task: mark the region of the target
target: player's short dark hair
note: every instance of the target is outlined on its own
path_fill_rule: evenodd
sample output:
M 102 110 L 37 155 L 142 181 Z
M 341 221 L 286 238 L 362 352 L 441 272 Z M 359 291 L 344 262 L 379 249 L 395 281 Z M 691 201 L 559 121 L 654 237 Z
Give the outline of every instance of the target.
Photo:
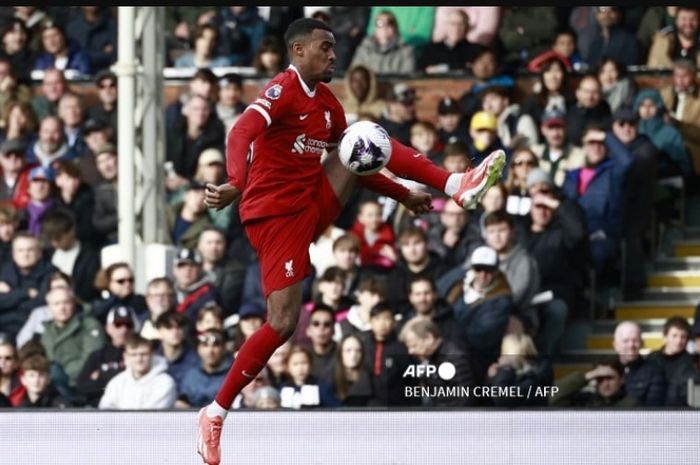
M 332 28 L 327 24 L 314 18 L 299 18 L 291 23 L 286 30 L 284 37 L 285 42 L 288 48 L 291 48 L 293 42 L 307 37 L 316 29 L 321 29 L 333 33 Z
M 484 227 L 487 227 L 496 224 L 506 223 L 512 230 L 514 226 L 513 220 L 509 213 L 504 210 L 498 210 L 488 213 L 484 219 Z

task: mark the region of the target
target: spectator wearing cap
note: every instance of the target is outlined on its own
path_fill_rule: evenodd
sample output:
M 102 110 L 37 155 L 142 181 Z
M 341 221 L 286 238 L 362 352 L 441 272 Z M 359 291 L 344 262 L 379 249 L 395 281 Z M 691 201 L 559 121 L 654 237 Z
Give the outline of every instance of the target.
M 158 317 L 155 323 L 158 344 L 156 348 L 155 353 L 164 357 L 168 365 L 167 373 L 175 380 L 178 392 L 181 392 L 183 379 L 187 371 L 198 366 L 200 362 L 197 352 L 186 343 L 186 330 L 188 325 L 188 321 L 186 316 L 171 310 L 163 313 Z
M 578 146 L 566 140 L 566 116 L 564 112 L 554 109 L 544 113 L 540 127 L 543 138 L 542 143 L 532 146 L 533 152 L 538 156 L 538 166 L 549 175 L 557 187 L 561 187 L 564 182 L 566 172 L 582 167 L 585 161 L 584 151 Z
M 585 212 L 590 244 L 591 262 L 595 271 L 599 273 L 614 265 L 618 256 L 622 229 L 622 211 L 624 199 L 624 181 L 633 159 L 631 153 L 623 147 L 608 145 L 605 128 L 600 125 L 591 124 L 584 129 L 582 139 L 586 162 L 584 167 L 568 172 L 563 187 L 564 196 L 577 200 Z
M 505 87 L 499 86 L 490 86 L 481 91 L 482 110 L 493 113 L 497 120 L 497 133 L 502 143 L 510 149 L 514 149 L 522 146 L 528 147 L 539 142 L 539 133 L 534 119 L 528 114 L 521 111 L 521 106 L 517 103 L 511 103 L 511 90 Z
M 167 226 L 170 233 L 169 239 L 173 245 L 191 248 L 195 248 L 200 234 L 205 228 L 211 225 L 206 205 L 204 203 L 204 195 L 205 185 L 196 181 L 190 181 L 187 187 L 182 201 L 169 207 L 166 213 Z
M 491 153 L 496 150 L 503 150 L 506 154 L 506 158 L 509 162 L 511 158 L 511 150 L 504 145 L 498 134 L 498 121 L 493 113 L 486 111 L 478 111 L 471 117 L 469 129 L 470 140 L 469 145 L 470 159 L 472 166 L 476 167 Z M 506 166 L 501 176 L 502 179 L 506 179 L 508 170 Z
M 175 68 L 207 68 L 226 67 L 232 65 L 230 57 L 218 55 L 216 52 L 219 39 L 219 32 L 215 25 L 208 23 L 203 24 L 197 24 L 193 33 L 191 43 L 192 48 L 190 52 L 185 52 L 176 59 L 174 65 Z
M 82 6 L 79 11 L 68 24 L 66 30 L 69 37 L 84 50 L 88 57 L 94 71 L 101 71 L 117 61 L 117 25 L 110 9 L 104 6 Z
M 168 131 L 168 137 L 166 146 L 166 157 L 168 161 L 172 161 L 177 178 L 166 178 L 166 186 L 171 192 L 184 183 L 186 179 L 192 179 L 192 174 L 196 171 L 198 154 L 207 148 L 217 148 L 224 151 L 225 134 L 223 124 L 219 119 L 209 101 L 200 95 L 192 95 L 184 106 L 181 114 L 173 126 Z
M 415 50 L 413 46 L 406 43 L 402 38 L 395 15 L 391 11 L 382 10 L 372 19 L 374 30 L 365 37 L 357 48 L 350 65 L 364 64 L 378 74 L 408 74 L 414 72 L 416 68 Z
M 26 232 L 18 232 L 12 240 L 12 259 L 4 262 L 0 266 L 0 326 L 6 334 L 15 335 L 26 321 L 34 308 L 41 306 L 44 302 L 44 296 L 48 287 L 49 275 L 56 270 L 50 262 L 42 256 L 39 240 L 34 236 Z
M 625 178 L 623 205 L 622 233 L 625 241 L 625 280 L 622 284 L 626 300 L 638 300 L 647 280 L 645 271 L 646 257 L 644 244 L 646 240 L 647 232 L 651 228 L 657 167 L 657 161 L 660 157 L 660 152 L 647 136 L 639 133 L 637 113 L 630 106 L 622 106 L 613 115 L 612 133 L 609 139 L 609 145 L 621 145 L 632 154 L 632 162 Z
M 539 77 L 533 88 L 533 92 L 526 98 L 522 104 L 522 111 L 532 116 L 538 124 L 542 124 L 543 118 L 543 114 L 556 109 L 565 114 L 574 95 L 570 87 L 570 77 L 566 60 L 562 59 L 557 53 L 542 62 L 539 66 L 537 70 Z
M 167 364 L 163 358 L 154 354 L 150 342 L 138 335 L 134 334 L 127 339 L 124 351 L 125 370 L 118 374 L 108 382 L 103 395 L 99 401 L 98 408 L 103 409 L 168 409 L 174 407 L 177 396 L 177 391 L 175 382 L 171 376 L 167 374 Z
M 205 273 L 202 268 L 203 260 L 200 253 L 194 249 L 186 248 L 180 248 L 174 262 L 172 271 L 174 279 L 176 298 L 176 311 L 187 316 L 191 326 L 193 328 L 199 310 L 209 304 L 218 302 L 218 293 L 209 274 Z
M 132 308 L 136 313 L 140 320 L 144 319 L 147 312 L 147 307 L 145 301 L 144 296 L 135 291 L 135 280 L 133 271 L 130 265 L 125 262 L 115 262 L 99 270 L 95 278 L 95 286 L 100 292 L 100 297 L 92 302 L 91 309 L 92 314 L 100 321 L 104 324 L 109 310 L 117 306 L 123 306 Z
M 468 132 L 467 123 L 464 117 L 461 106 L 457 100 L 451 97 L 447 96 L 439 101 L 437 109 L 437 122 L 436 126 L 438 130 L 438 137 L 442 144 L 447 144 L 459 140 L 465 142 L 469 141 L 467 136 Z
M 118 82 L 117 75 L 108 69 L 100 71 L 96 74 L 94 82 L 97 90 L 98 101 L 94 104 L 88 107 L 87 112 L 88 118 L 107 123 L 112 130 L 112 134 L 116 137 L 118 126 L 117 116 Z
M 72 92 L 68 92 L 61 97 L 58 106 L 58 115 L 63 122 L 66 142 L 69 148 L 74 152 L 74 156 L 78 158 L 86 155 L 88 148 L 83 137 L 83 125 L 85 113 L 85 109 L 82 97 Z
M 61 160 L 72 160 L 78 157 L 78 153 L 69 145 L 66 137 L 64 121 L 57 116 L 48 116 L 41 120 L 39 127 L 38 140 L 31 145 L 27 151 L 27 161 L 30 163 L 37 163 L 46 168 L 54 168 L 55 163 Z
M 648 361 L 655 363 L 663 370 L 668 383 L 664 407 L 684 407 L 688 406 L 687 392 L 689 379 L 693 378 L 696 373 L 694 363 L 695 358 L 686 350 L 692 329 L 687 319 L 681 316 L 673 316 L 666 321 L 663 328 L 664 344 L 660 349 L 651 353 L 648 357 Z
M 61 26 L 55 22 L 48 22 L 42 26 L 41 35 L 43 48 L 43 52 L 38 54 L 34 63 L 33 70 L 38 70 L 42 71 L 50 68 L 54 68 L 65 71 L 71 70 L 81 75 L 87 76 L 91 75 L 93 68 L 88 55 L 74 40 L 69 39 Z
M 101 348 L 105 345 L 106 341 L 102 325 L 91 314 L 77 310 L 74 296 L 71 290 L 59 287 L 53 289 L 46 294 L 46 300 L 53 319 L 44 323 L 45 327 L 44 332 L 41 337 L 41 342 L 51 363 L 51 373 L 58 390 L 66 399 L 74 403 L 83 403 L 84 399 L 75 388 L 78 376 L 89 356 L 92 352 Z
M 220 34 L 219 46 L 216 54 L 227 57 L 233 66 L 252 66 L 253 59 L 257 53 L 261 43 L 268 30 L 268 25 L 259 14 L 257 6 L 226 6 L 218 8 L 214 21 L 218 26 Z
M 413 124 L 417 122 L 415 105 L 417 98 L 415 89 L 402 82 L 393 85 L 388 94 L 386 106 L 381 117 L 377 122 L 379 125 L 386 129 L 389 134 L 405 145 L 410 145 L 410 129 Z
M 234 73 L 228 73 L 221 78 L 218 82 L 218 100 L 216 104 L 216 114 L 224 125 L 226 135 L 230 130 L 236 121 L 246 108 L 246 104 L 243 100 L 243 81 L 241 75 Z
M 614 58 L 605 56 L 601 60 L 597 70 L 597 75 L 600 82 L 604 98 L 608 103 L 613 113 L 623 106 L 629 106 L 633 103 L 634 97 L 638 91 L 637 86 L 633 78 L 628 76 L 626 67 Z
M 546 173 L 539 169 L 533 169 L 528 176 L 527 183 L 532 200 L 528 215 L 529 221 L 520 240 L 536 263 L 540 279 L 540 292 L 551 291 L 555 300 L 560 300 L 566 305 L 563 311 L 560 304 L 548 303 L 562 312 L 554 313 L 549 307 L 550 315 L 543 314 L 542 328 L 536 339 L 537 346 L 544 355 L 555 355 L 559 347 L 559 342 L 566 320 L 558 317 L 566 316 L 565 309 L 574 318 L 584 317 L 586 309 L 579 303 L 583 301 L 583 291 L 586 281 L 586 251 L 588 247 L 586 226 L 584 214 L 580 206 L 573 200 L 561 198 L 554 191 L 554 186 Z
M 345 110 L 348 124 L 357 121 L 361 115 L 366 114 L 378 119 L 380 118 L 387 102 L 379 97 L 377 77 L 374 71 L 364 64 L 357 64 L 350 67 L 346 73 L 344 83 L 345 93 L 344 97 L 341 101 Z
M 19 82 L 27 84 L 31 83 L 31 78 L 30 74 L 34 60 L 34 53 L 29 46 L 29 35 L 26 24 L 22 19 L 15 17 L 6 22 L 0 30 L 0 51 L 9 64 Z M 23 87 L 26 91 L 29 88 L 25 85 Z M 31 92 L 27 97 L 31 100 Z
M 0 146 L 0 203 L 4 204 L 11 205 L 18 209 L 24 209 L 29 201 L 29 176 L 31 171 L 36 165 L 26 164 L 26 146 L 20 139 L 7 139 Z
M 48 115 L 56 116 L 58 103 L 60 99 L 68 90 L 68 85 L 63 71 L 55 68 L 49 68 L 44 71 L 41 87 L 41 93 L 32 99 L 31 104 L 36 117 L 39 121 L 43 121 Z
M 556 381 L 558 392 L 550 398 L 549 405 L 555 407 L 592 407 L 599 408 L 603 407 L 624 408 L 636 407 L 640 405 L 633 396 L 629 395 L 625 387 L 624 368 L 618 360 L 602 360 L 595 363 L 593 368 L 585 373 L 575 372 Z M 592 383 L 596 389 L 592 392 L 586 387 Z
M 603 99 L 601 85 L 596 75 L 589 74 L 582 77 L 576 90 L 575 96 L 575 100 L 567 104 L 566 116 L 567 124 L 567 137 L 568 141 L 575 144 L 579 142 L 583 133 L 584 128 L 589 124 L 602 124 L 607 130 L 611 123 L 611 112 L 609 104 Z
M 97 170 L 102 179 L 94 188 L 94 212 L 92 218 L 92 222 L 95 229 L 100 236 L 99 240 L 108 244 L 116 243 L 118 238 L 118 192 L 117 188 L 118 180 L 118 172 L 117 149 L 113 144 L 107 143 L 99 147 L 95 153 L 95 160 Z
M 87 405 L 97 407 L 100 399 L 103 395 L 109 381 L 125 369 L 124 358 L 124 348 L 128 337 L 139 332 L 139 322 L 134 309 L 121 305 L 110 308 L 105 325 L 105 332 L 109 337 L 108 342 L 101 348 L 94 351 L 89 355 L 78 376 L 76 382 L 76 389 L 85 396 Z
M 673 61 L 681 58 L 690 60 L 700 66 L 700 11 L 694 6 L 678 6 L 673 19 L 673 24 L 656 31 L 653 37 L 646 62 L 647 66 L 651 68 L 671 68 Z
M 498 36 L 503 47 L 504 61 L 506 65 L 515 69 L 525 66 L 529 60 L 550 47 L 551 40 L 558 26 L 557 14 L 555 7 L 516 7 L 504 9 L 498 29 Z
M 443 73 L 453 70 L 465 70 L 471 63 L 474 57 L 482 46 L 468 41 L 467 34 L 469 27 L 469 16 L 463 10 L 453 9 L 447 13 L 444 30 L 444 38 L 440 41 L 432 41 L 421 52 L 417 68 L 430 74 L 437 73 Z
M 503 72 L 499 54 L 494 47 L 483 47 L 478 52 L 471 63 L 470 69 L 471 73 L 469 77 L 472 82 L 471 86 L 459 99 L 461 107 L 468 121 L 476 111 L 477 113 L 481 107 L 480 92 L 486 87 L 494 85 L 509 87 L 513 87 L 515 83 L 514 79 L 509 75 Z
M 210 329 L 199 335 L 197 339 L 197 351 L 200 361 L 199 366 L 191 368 L 184 374 L 178 399 L 178 407 L 201 407 L 210 402 L 215 396 L 228 371 L 232 361 L 230 356 L 225 350 L 225 339 L 222 331 L 214 329 Z
M 230 352 L 235 355 L 246 340 L 250 338 L 266 321 L 266 308 L 254 302 L 245 302 L 239 308 L 237 313 L 233 315 L 224 323 L 226 331 L 232 338 L 231 348 Z
M 217 227 L 209 226 L 200 232 L 197 243 L 197 249 L 203 260 L 203 270 L 213 276 L 213 281 L 219 293 L 225 316 L 231 315 L 241 304 L 246 271 L 245 263 L 240 258 L 234 259 L 227 257 L 227 243 L 225 232 Z
M 26 221 L 27 229 L 30 233 L 40 237 L 42 230 L 42 219 L 45 214 L 57 206 L 57 202 L 53 193 L 54 187 L 54 175 L 52 170 L 40 166 L 36 166 L 30 171 L 29 178 L 29 186 L 28 190 L 29 196 L 29 201 L 26 206 L 24 212 L 24 221 Z
M 90 244 L 82 241 L 77 238 L 75 218 L 71 212 L 61 208 L 57 208 L 45 214 L 42 220 L 42 234 L 48 241 L 51 247 L 50 254 L 52 264 L 67 275 L 72 276 L 74 281 L 74 290 L 77 296 L 84 302 L 89 302 L 98 297 L 98 292 L 94 285 L 94 278 L 100 268 L 100 262 L 99 251 Z

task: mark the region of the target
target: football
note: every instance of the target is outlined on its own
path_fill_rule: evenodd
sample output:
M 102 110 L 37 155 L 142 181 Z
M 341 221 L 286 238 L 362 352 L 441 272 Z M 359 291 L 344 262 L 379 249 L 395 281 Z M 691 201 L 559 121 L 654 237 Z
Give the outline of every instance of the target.
M 372 121 L 358 121 L 347 127 L 341 138 L 338 151 L 341 162 L 347 169 L 360 176 L 372 175 L 380 171 L 389 161 L 392 150 L 390 137 L 384 128 Z

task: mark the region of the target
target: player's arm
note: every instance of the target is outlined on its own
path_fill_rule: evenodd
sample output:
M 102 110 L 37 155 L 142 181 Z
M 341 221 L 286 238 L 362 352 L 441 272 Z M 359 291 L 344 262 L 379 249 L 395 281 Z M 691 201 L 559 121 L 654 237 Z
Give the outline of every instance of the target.
M 221 209 L 238 199 L 244 189 L 247 177 L 248 167 L 248 155 L 251 143 L 267 128 L 267 121 L 261 112 L 257 111 L 254 105 L 250 105 L 239 118 L 227 135 L 226 152 L 226 165 L 228 182 L 220 185 L 208 184 L 205 195 L 205 204 L 210 208 Z

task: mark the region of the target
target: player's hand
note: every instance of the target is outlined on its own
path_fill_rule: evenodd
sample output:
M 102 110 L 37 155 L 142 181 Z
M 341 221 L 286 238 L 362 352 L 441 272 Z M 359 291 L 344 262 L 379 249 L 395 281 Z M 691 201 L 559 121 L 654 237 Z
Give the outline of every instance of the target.
M 242 193 L 235 187 L 227 183 L 222 184 L 218 186 L 207 182 L 204 203 L 209 208 L 215 208 L 216 210 L 220 210 L 239 199 Z
M 409 210 L 415 214 L 429 213 L 432 209 L 432 195 L 426 192 L 415 190 L 411 190 L 406 198 L 401 203 Z

